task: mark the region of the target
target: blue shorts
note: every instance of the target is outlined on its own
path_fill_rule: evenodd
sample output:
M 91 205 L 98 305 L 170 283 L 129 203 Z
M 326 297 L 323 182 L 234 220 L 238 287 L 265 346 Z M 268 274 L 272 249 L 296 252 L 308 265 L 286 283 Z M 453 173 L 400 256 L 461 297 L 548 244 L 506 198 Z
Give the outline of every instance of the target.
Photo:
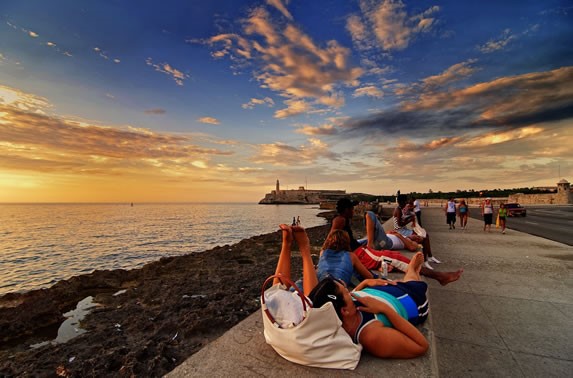
M 393 243 L 391 239 L 387 237 L 386 233 L 382 225 L 376 216 L 372 211 L 368 211 L 364 214 L 367 216 L 374 222 L 375 226 L 375 230 L 374 241 L 375 245 L 374 248 L 378 250 L 386 249 L 387 250 L 391 250 L 393 246 Z
M 414 234 L 413 230 L 409 229 L 404 227 L 405 228 L 402 228 L 396 229 L 396 231 L 406 238 Z

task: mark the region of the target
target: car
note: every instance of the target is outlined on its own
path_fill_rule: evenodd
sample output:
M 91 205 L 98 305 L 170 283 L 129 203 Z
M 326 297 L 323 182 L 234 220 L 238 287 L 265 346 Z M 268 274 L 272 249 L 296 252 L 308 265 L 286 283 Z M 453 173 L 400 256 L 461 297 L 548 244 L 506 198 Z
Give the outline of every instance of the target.
M 507 210 L 507 212 L 509 217 L 516 216 L 521 216 L 525 217 L 527 212 L 526 208 L 522 206 L 518 203 L 509 203 L 504 205 Z

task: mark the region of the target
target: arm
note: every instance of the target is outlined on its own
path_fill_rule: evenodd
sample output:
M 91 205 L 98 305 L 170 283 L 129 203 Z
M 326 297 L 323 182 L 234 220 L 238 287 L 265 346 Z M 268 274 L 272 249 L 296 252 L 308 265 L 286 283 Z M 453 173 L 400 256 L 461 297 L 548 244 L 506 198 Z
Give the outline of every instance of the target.
M 364 288 L 366 287 L 381 286 L 392 285 L 396 285 L 396 282 L 379 278 L 374 278 L 370 279 L 366 279 L 361 282 L 353 291 L 359 291 Z
M 405 220 L 402 219 L 402 213 L 399 207 L 396 207 L 393 214 L 394 218 L 396 219 L 398 224 L 400 227 L 404 227 L 405 226 L 411 222 L 411 217 L 410 217 Z
M 371 279 L 374 277 L 370 271 L 366 268 L 355 254 L 351 252 L 349 252 L 353 267 L 356 272 L 362 277 L 367 279 Z
M 366 214 L 364 215 L 366 222 L 367 243 L 367 247 L 374 249 L 375 228 L 375 225 L 371 218 L 371 217 Z
M 343 230 L 345 226 L 345 222 L 346 223 L 344 218 L 340 216 L 338 216 L 333 219 L 333 220 L 331 228 L 331 231 L 336 230 Z
M 404 245 L 405 248 L 410 251 L 413 252 L 417 251 L 418 247 L 418 243 L 412 239 L 406 238 L 404 236 L 399 233 L 392 230 L 392 231 L 387 232 L 397 237 L 401 240 Z
M 429 346 L 428 342 L 420 331 L 410 323 L 399 315 L 388 305 L 373 298 L 357 298 L 364 305 L 358 307 L 358 310 L 374 313 L 381 313 L 385 315 L 392 324 L 394 328 L 385 327 L 380 323 L 375 322 L 367 326 L 360 335 L 360 342 L 369 352 L 379 357 L 394 358 L 411 358 L 423 355 L 427 350 Z

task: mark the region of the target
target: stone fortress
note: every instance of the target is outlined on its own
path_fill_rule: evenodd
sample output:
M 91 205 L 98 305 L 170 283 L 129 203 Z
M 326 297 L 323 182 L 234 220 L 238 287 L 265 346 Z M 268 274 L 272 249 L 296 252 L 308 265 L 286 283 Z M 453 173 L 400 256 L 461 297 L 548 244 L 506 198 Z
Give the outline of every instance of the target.
M 555 193 L 539 194 L 514 194 L 509 196 L 508 201 L 510 203 L 516 202 L 522 204 L 553 204 L 560 205 L 573 204 L 573 195 L 570 184 L 567 180 L 563 179 L 557 183 L 557 190 Z
M 276 185 L 276 189 L 266 194 L 264 198 L 259 201 L 259 204 L 318 204 L 323 201 L 334 201 L 346 195 L 346 190 L 308 190 L 303 186 L 301 186 L 297 189 L 281 190 L 279 181 L 277 178 Z

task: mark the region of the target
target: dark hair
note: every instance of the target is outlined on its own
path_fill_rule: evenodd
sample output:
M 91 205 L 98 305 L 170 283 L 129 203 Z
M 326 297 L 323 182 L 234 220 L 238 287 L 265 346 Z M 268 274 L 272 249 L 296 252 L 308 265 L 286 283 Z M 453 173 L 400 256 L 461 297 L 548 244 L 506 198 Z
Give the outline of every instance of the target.
M 342 295 L 339 291 L 336 281 L 333 277 L 329 276 L 321 280 L 315 288 L 310 292 L 309 297 L 313 303 L 313 307 L 322 307 L 326 302 L 331 302 L 339 318 L 342 319 L 341 310 L 346 304 Z
M 407 196 L 403 194 L 399 194 L 397 197 L 397 200 L 398 204 L 402 203 L 406 203 L 407 201 Z
M 346 209 L 351 208 L 352 208 L 358 204 L 358 202 L 356 201 L 351 200 L 350 198 L 345 197 L 340 199 L 337 202 L 336 209 L 339 214 L 342 214 Z

